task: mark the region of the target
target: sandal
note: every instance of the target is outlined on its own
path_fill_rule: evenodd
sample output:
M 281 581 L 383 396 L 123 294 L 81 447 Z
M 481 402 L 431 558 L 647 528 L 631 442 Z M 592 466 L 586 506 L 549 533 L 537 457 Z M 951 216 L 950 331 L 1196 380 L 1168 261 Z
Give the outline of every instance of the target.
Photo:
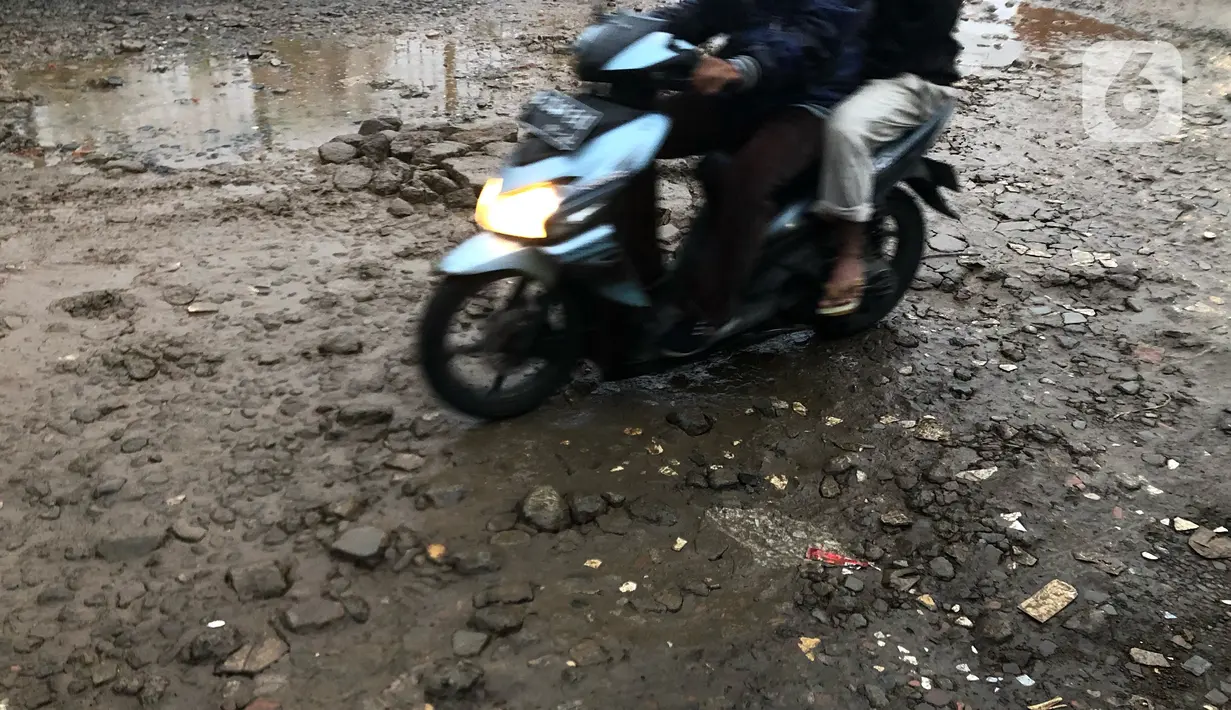
M 861 278 L 848 282 L 841 291 L 847 295 L 843 298 L 837 299 L 829 296 L 830 286 L 826 286 L 827 295 L 817 305 L 815 311 L 816 315 L 827 317 L 836 317 L 845 316 L 855 312 L 861 307 L 864 290 L 866 286 L 865 278 Z

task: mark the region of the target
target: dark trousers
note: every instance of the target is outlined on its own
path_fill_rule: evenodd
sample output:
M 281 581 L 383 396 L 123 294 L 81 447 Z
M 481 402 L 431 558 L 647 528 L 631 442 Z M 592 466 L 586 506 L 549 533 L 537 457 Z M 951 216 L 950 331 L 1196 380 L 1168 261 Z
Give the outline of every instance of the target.
M 672 119 L 672 128 L 657 157 L 666 159 L 686 157 L 718 151 L 730 152 L 734 160 L 720 180 L 720 202 L 712 206 L 713 216 L 701 262 L 686 276 L 682 308 L 717 325 L 731 318 L 732 304 L 749 277 L 765 231 L 776 209 L 771 196 L 819 158 L 823 137 L 823 120 L 805 109 L 791 106 L 753 124 L 727 100 L 693 94 L 680 94 L 666 99 L 660 110 Z M 628 202 L 619 226 L 627 254 L 643 283 L 651 286 L 665 273 L 657 240 L 656 173 L 649 169 L 627 189 Z

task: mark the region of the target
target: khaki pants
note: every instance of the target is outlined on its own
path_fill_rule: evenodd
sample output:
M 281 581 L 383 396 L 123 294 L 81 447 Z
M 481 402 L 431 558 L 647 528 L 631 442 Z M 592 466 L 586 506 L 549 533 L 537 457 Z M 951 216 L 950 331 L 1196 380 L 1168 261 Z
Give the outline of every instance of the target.
M 870 221 L 874 215 L 873 194 L 875 175 L 873 157 L 877 148 L 893 141 L 926 122 L 946 101 L 957 95 L 957 90 L 931 83 L 913 74 L 902 74 L 894 78 L 872 80 L 839 104 L 826 122 L 820 183 L 821 188 L 816 210 L 818 214 L 847 221 L 863 223 Z

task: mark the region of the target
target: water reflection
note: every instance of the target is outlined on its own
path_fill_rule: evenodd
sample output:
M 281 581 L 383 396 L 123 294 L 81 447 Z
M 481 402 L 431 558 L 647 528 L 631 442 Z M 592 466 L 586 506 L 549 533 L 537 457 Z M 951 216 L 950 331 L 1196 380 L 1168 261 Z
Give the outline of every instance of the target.
M 453 41 L 434 42 L 409 36 L 369 43 L 360 47 L 322 41 L 274 40 L 257 60 L 190 57 L 172 66 L 124 62 L 120 57 L 83 65 L 52 66 L 15 75 L 16 86 L 44 97 L 35 117 L 40 142 L 45 145 L 87 142 L 99 147 L 121 147 L 158 156 L 172 163 L 197 163 L 231 159 L 260 150 L 309 147 L 347 130 L 348 123 L 384 112 L 419 117 L 465 114 L 510 103 L 521 97 L 533 71 L 509 66 L 508 53 L 493 44 L 477 43 L 478 49 L 462 49 Z M 123 84 L 107 90 L 89 87 L 115 76 Z
M 960 62 L 963 72 L 972 73 L 983 69 L 1005 67 L 1022 55 L 1027 48 L 1036 49 L 1057 48 L 1066 43 L 1078 40 L 1136 37 L 1136 33 L 1075 13 L 1006 0 L 993 0 L 990 13 L 978 19 L 962 21 L 958 36 L 964 47 Z

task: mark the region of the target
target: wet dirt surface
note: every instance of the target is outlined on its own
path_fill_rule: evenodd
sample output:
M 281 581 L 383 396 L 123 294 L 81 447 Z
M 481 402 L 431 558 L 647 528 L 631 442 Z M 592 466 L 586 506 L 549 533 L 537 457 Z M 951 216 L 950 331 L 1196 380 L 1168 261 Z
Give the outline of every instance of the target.
M 508 126 L 452 133 L 438 118 L 497 120 L 532 83 L 563 81 L 557 49 L 584 19 L 582 8 L 514 5 L 508 30 L 483 29 L 483 7 L 446 16 L 393 3 L 377 14 L 319 2 L 280 19 L 267 8 L 181 52 L 144 56 L 176 37 L 186 11 L 214 18 L 239 12 L 209 7 L 69 17 L 50 5 L 5 19 L 6 91 L 39 93 L 30 143 L 7 156 L 0 177 L 0 395 L 4 477 L 0 477 L 1 707 L 329 708 L 1022 708 L 1060 697 L 1070 708 L 1224 708 L 1231 691 L 1231 594 L 1225 526 L 1230 525 L 1231 363 L 1228 312 L 1228 55 L 1195 26 L 1187 39 L 1184 132 L 1161 143 L 1114 146 L 1087 141 L 1081 121 L 1077 49 L 1100 37 L 1154 37 L 1154 22 L 1113 27 L 1034 5 L 969 8 L 968 44 L 966 101 L 935 153 L 960 169 L 959 224 L 931 215 L 932 251 L 910 297 L 882 329 L 835 345 L 789 338 L 666 377 L 572 388 L 540 413 L 480 428 L 440 411 L 423 389 L 411 347 L 433 260 L 472 230 L 463 202 L 470 176 L 495 168 Z M 372 195 L 387 158 L 321 165 L 305 148 L 383 113 L 400 114 L 416 177 Z M 1017 607 L 1056 578 L 1076 589 L 1076 599 L 1042 622 Z M 78 89 L 85 70 L 56 75 L 47 62 L 126 77 L 114 90 Z M 691 188 L 675 179 L 664 192 L 673 227 L 687 224 Z M 838 569 L 802 559 L 815 546 L 873 565 Z M 151 46 L 117 61 L 113 44 L 128 35 Z M 108 50 L 66 41 L 85 29 Z M 196 115 L 175 100 L 196 97 L 209 109 Z M 451 37 L 455 45 L 453 90 L 445 58 Z M 379 90 L 366 84 L 386 77 L 407 86 Z

